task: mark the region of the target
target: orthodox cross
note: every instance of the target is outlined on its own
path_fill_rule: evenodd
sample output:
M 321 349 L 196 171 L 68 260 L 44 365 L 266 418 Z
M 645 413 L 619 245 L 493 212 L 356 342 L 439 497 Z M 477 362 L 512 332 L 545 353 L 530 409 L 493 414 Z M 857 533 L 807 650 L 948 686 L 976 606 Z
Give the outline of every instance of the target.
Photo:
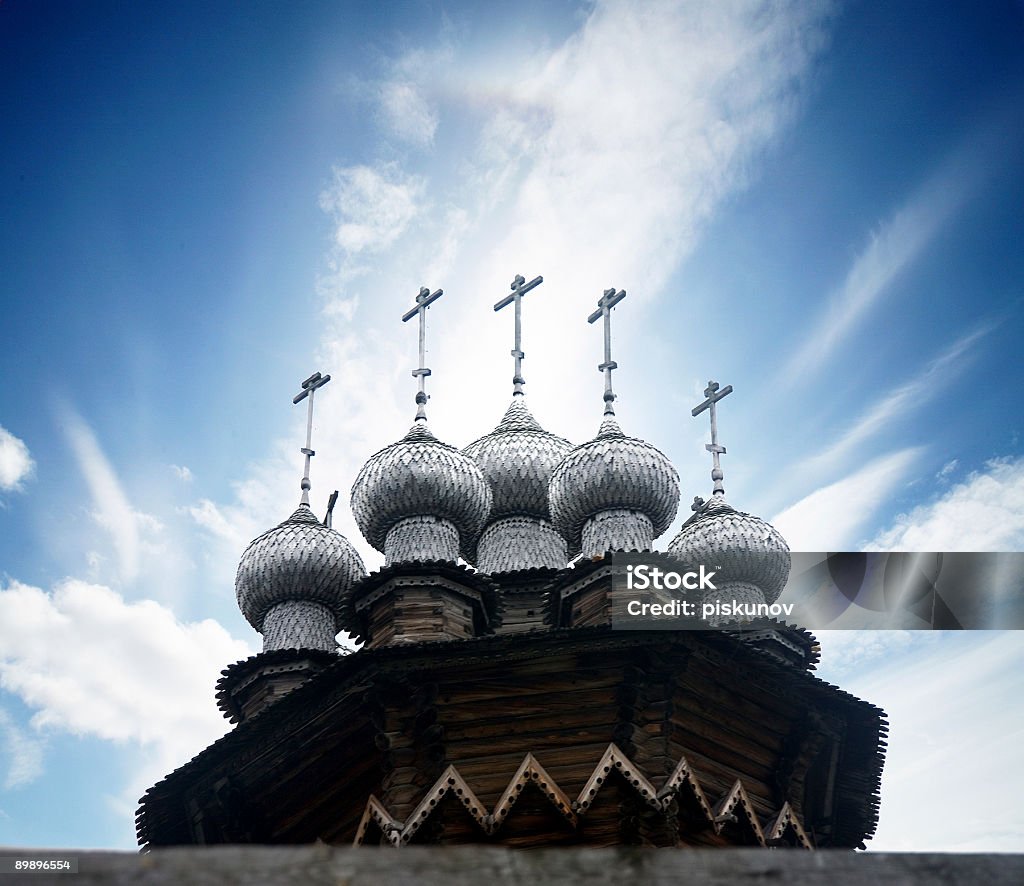
M 603 372 L 605 377 L 604 410 L 604 415 L 614 415 L 613 401 L 616 399 L 612 389 L 612 382 L 611 371 L 617 368 L 617 363 L 611 359 L 611 311 L 626 295 L 625 290 L 617 290 L 613 287 L 604 291 L 603 295 L 598 302 L 598 310 L 592 313 L 588 318 L 588 323 L 592 324 L 599 318 L 604 317 L 604 362 L 598 366 L 599 371 Z
M 695 417 L 706 409 L 710 409 L 711 429 L 711 443 L 705 445 L 706 450 L 713 454 L 713 468 L 711 476 L 714 482 L 713 495 L 724 498 L 723 473 L 720 463 L 720 454 L 726 454 L 726 448 L 718 444 L 717 433 L 716 404 L 734 390 L 730 384 L 722 389 L 716 381 L 709 381 L 708 385 L 704 392 L 706 399 L 699 405 L 691 410 L 691 414 Z
M 511 352 L 515 362 L 514 373 L 514 396 L 522 396 L 525 382 L 522 376 L 522 360 L 525 355 L 521 348 L 521 300 L 525 294 L 543 282 L 543 276 L 538 276 L 527 284 L 524 277 L 517 274 L 511 285 L 512 293 L 504 298 L 494 305 L 494 312 L 498 311 L 509 304 L 514 302 L 515 333 L 514 348 Z
M 330 375 L 322 376 L 320 372 L 316 372 L 300 384 L 302 389 L 293 399 L 293 404 L 297 404 L 308 397 L 307 426 L 306 445 L 301 450 L 305 457 L 304 475 L 301 484 L 302 494 L 300 503 L 309 505 L 310 475 L 310 459 L 316 454 L 311 448 L 311 439 L 313 412 L 313 403 L 315 391 L 332 380 Z
M 425 406 L 428 398 L 425 392 L 425 378 L 431 375 L 431 370 L 425 367 L 425 319 L 427 308 L 443 294 L 443 290 L 439 289 L 432 294 L 427 287 L 421 287 L 416 299 L 416 306 L 404 314 L 402 318 L 403 323 L 409 320 L 414 316 L 419 315 L 419 368 L 412 371 L 412 375 L 419 379 L 419 387 L 416 397 L 417 411 L 415 421 L 426 421 Z

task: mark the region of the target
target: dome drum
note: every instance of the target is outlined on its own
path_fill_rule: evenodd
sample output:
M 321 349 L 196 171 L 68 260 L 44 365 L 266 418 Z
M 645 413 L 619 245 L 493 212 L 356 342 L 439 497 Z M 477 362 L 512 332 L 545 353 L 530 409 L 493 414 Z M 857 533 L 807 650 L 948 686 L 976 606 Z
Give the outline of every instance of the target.
M 601 511 L 587 520 L 582 529 L 581 548 L 583 556 L 587 558 L 603 555 L 606 551 L 650 551 L 653 545 L 654 535 L 654 528 L 649 518 L 639 511 L 619 508 Z
M 476 553 L 476 565 L 480 571 L 493 574 L 536 568 L 564 568 L 568 561 L 567 547 L 564 539 L 550 523 L 528 516 L 501 517 L 491 522 L 480 538 Z
M 385 565 L 391 565 L 416 561 L 440 560 L 455 562 L 459 555 L 459 533 L 452 521 L 441 518 L 420 515 L 399 520 L 388 532 L 384 543 Z
M 283 602 L 270 609 L 265 616 L 263 624 L 263 652 L 279 649 L 316 649 L 332 652 L 336 647 L 335 637 L 338 631 L 335 615 L 329 608 L 319 603 L 295 600 Z

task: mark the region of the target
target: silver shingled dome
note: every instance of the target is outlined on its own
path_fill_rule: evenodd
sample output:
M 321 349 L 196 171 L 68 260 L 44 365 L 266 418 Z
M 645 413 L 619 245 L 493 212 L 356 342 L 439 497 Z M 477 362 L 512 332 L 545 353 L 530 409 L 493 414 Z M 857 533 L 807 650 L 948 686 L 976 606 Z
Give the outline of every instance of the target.
M 521 396 L 516 396 L 494 431 L 466 446 L 462 451 L 475 461 L 490 485 L 493 496 L 490 522 L 503 517 L 526 516 L 549 521 L 551 517 L 548 496 L 549 481 L 557 464 L 572 448 L 572 444 L 567 440 L 544 430 L 533 417 Z
M 767 522 L 755 516 L 737 511 L 720 496 L 716 496 L 698 509 L 668 546 L 669 553 L 683 562 L 695 565 L 699 563 L 718 568 L 722 579 L 736 583 L 753 584 L 761 589 L 768 604 L 777 600 L 786 584 L 791 566 L 788 544 L 779 532 Z
M 666 456 L 649 443 L 624 435 L 614 418 L 605 418 L 595 439 L 572 449 L 556 467 L 549 486 L 549 499 L 553 522 L 567 539 L 571 549 L 578 550 L 583 526 L 587 519 L 604 510 L 621 509 L 640 511 L 650 519 L 656 537 L 664 533 L 675 517 L 679 498 L 678 474 Z
M 424 422 L 417 422 L 401 440 L 375 453 L 360 470 L 351 490 L 351 507 L 362 534 L 374 548 L 383 552 L 388 531 L 397 523 L 406 518 L 425 515 L 449 520 L 458 529 L 462 551 L 472 550 L 491 509 L 491 490 L 475 462 L 456 448 L 436 439 Z
M 308 505 L 302 504 L 288 519 L 253 540 L 242 555 L 236 575 L 236 597 L 242 613 L 255 629 L 262 632 L 264 617 L 271 608 L 286 601 L 306 601 L 320 603 L 333 611 L 337 623 L 342 608 L 352 587 L 366 572 L 358 553 L 343 535 L 323 525 L 312 512 Z

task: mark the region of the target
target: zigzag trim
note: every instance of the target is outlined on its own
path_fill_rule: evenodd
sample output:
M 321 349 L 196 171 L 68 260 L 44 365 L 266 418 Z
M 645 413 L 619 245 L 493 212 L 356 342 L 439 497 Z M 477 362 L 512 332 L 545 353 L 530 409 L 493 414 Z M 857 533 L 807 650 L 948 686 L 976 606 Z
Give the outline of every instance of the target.
M 791 830 L 795 838 L 803 847 L 809 849 L 813 848 L 811 842 L 798 819 L 787 801 L 774 819 L 772 819 L 765 829 L 765 834 L 768 845 L 774 845 L 782 841 L 783 836 L 787 830 Z
M 728 822 L 737 822 L 736 813 L 737 808 L 744 813 L 745 818 L 749 823 L 759 844 L 763 847 L 767 845 L 765 837 L 748 795 L 741 781 L 737 779 L 727 794 L 716 805 L 713 810 L 715 823 L 722 825 Z
M 779 845 L 788 831 L 800 845 L 809 850 L 814 848 L 788 801 L 763 829 L 742 782 L 738 778 L 728 792 L 712 807 L 697 777 L 685 757 L 681 757 L 673 772 L 658 791 L 638 768 L 614 743 L 610 743 L 576 799 L 571 801 L 531 753 L 527 754 L 491 813 L 487 811 L 454 765 L 449 765 L 404 823 L 393 817 L 374 794 L 369 797 L 352 845 L 362 845 L 372 822 L 381 829 L 385 841 L 396 848 L 408 844 L 447 793 L 451 793 L 461 801 L 469 814 L 487 835 L 496 834 L 526 786 L 532 781 L 575 830 L 580 816 L 584 816 L 612 771 L 617 769 L 649 807 L 665 812 L 676 797 L 685 792 L 696 800 L 710 827 L 718 834 L 730 823 L 738 821 L 737 813 L 742 815 L 760 846 Z
M 636 767 L 615 744 L 610 743 L 594 771 L 581 791 L 573 806 L 578 813 L 585 813 L 592 803 L 598 791 L 613 769 L 618 769 L 640 794 L 647 803 L 657 809 L 664 809 L 666 804 L 658 795 L 652 784 L 638 771 Z
M 672 799 L 681 793 L 681 789 L 685 786 L 689 793 L 697 802 L 707 821 L 714 823 L 715 815 L 698 779 L 684 756 L 680 758 L 679 762 L 667 781 L 658 793 L 658 797 L 662 800 L 663 806 L 667 808 Z

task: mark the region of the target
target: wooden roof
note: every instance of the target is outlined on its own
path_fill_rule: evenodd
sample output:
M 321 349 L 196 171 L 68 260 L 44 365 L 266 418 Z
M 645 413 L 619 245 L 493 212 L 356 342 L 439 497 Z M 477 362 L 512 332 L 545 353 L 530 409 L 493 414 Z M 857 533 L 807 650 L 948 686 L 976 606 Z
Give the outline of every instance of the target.
M 301 792 L 327 792 L 327 802 L 348 810 L 324 840 L 354 839 L 372 825 L 389 841 L 411 839 L 433 815 L 451 822 L 447 798 L 458 798 L 467 816 L 461 840 L 500 835 L 502 823 L 522 814 L 515 809 L 521 790 L 538 787 L 569 841 L 582 817 L 582 834 L 594 836 L 605 812 L 591 810 L 588 798 L 601 801 L 605 774 L 616 774 L 613 792 L 624 790 L 652 814 L 674 803 L 672 814 L 705 822 L 707 841 L 729 832 L 741 841 L 858 846 L 875 831 L 886 724 L 882 711 L 725 633 L 615 631 L 598 626 L 363 650 L 337 659 L 265 711 L 248 720 L 146 792 L 136 821 L 141 845 L 196 842 L 195 823 L 205 796 L 255 817 L 253 797 L 262 797 L 289 821 L 252 824 L 254 841 L 289 841 L 323 829 L 339 815 L 301 807 Z M 843 737 L 841 753 L 828 774 L 836 813 L 824 832 L 806 834 L 801 816 L 771 782 L 801 771 L 804 784 L 817 777 L 805 764 L 824 739 L 815 736 L 824 728 Z M 378 797 L 385 769 L 404 765 L 412 780 L 395 795 L 400 809 Z M 416 731 L 412 744 L 384 720 L 389 719 Z M 650 730 L 658 732 L 655 758 L 651 758 Z M 397 703 L 408 714 L 387 714 Z M 664 689 L 666 701 L 651 699 Z

